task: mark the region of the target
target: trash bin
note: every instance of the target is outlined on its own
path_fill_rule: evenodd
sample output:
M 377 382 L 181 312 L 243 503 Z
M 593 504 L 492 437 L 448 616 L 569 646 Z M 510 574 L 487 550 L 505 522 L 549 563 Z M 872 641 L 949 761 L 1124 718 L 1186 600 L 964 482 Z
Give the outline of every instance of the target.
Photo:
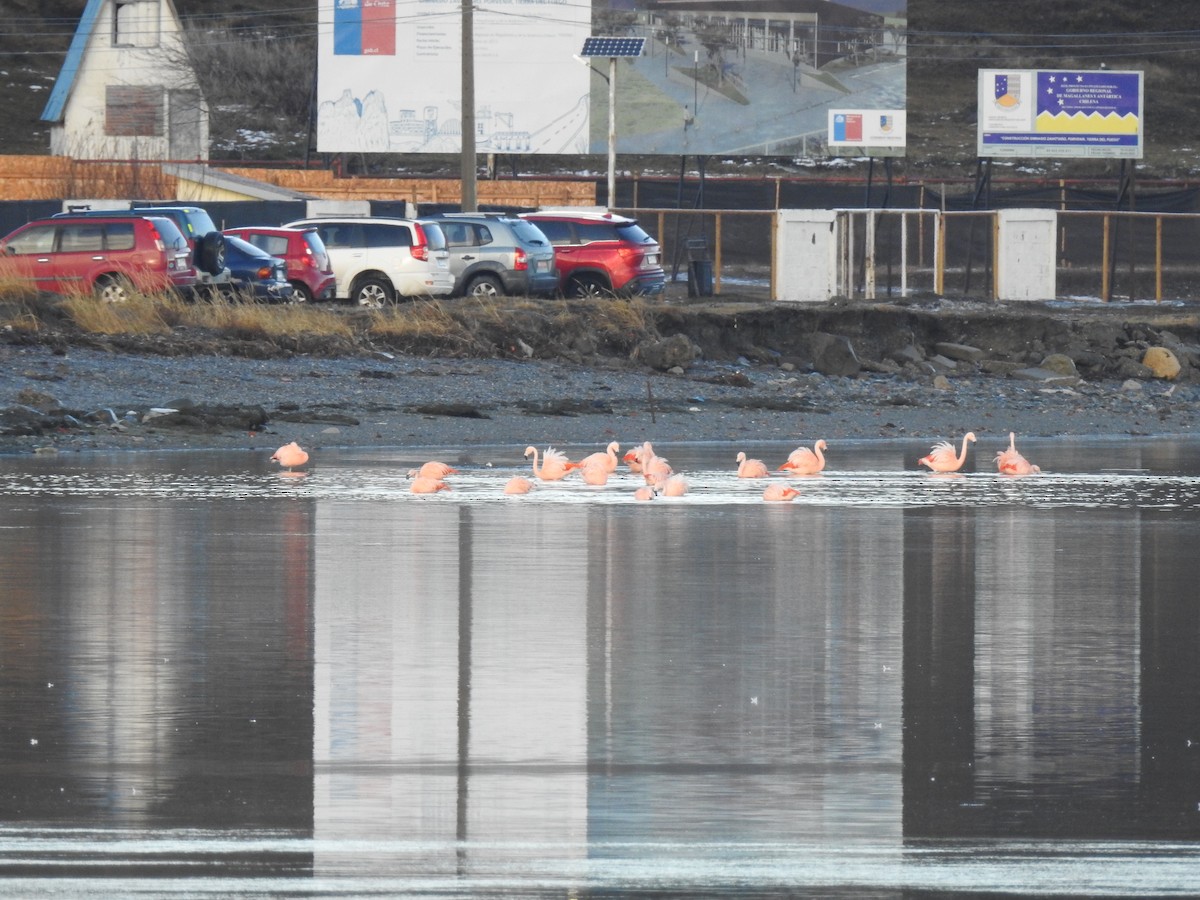
M 708 244 L 706 238 L 695 238 L 686 240 L 686 245 L 689 261 L 688 296 L 713 296 L 713 273 L 712 262 L 708 258 Z

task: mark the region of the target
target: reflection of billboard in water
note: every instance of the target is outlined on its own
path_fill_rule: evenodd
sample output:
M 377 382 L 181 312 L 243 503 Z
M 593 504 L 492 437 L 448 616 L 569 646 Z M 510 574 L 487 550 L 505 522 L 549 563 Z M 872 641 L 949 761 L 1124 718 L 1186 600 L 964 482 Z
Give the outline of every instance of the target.
M 610 61 L 579 57 L 585 37 L 596 34 L 645 37 L 643 56 L 616 62 L 617 148 L 621 153 L 787 155 L 824 152 L 829 108 L 904 110 L 906 89 L 904 0 L 638 0 L 624 9 L 544 0 L 478 0 L 474 8 L 474 44 L 476 147 L 479 153 L 585 154 L 607 152 Z M 331 24 L 319 34 L 318 149 L 326 152 L 457 153 L 461 146 L 461 7 L 457 0 L 423 0 L 416 12 L 391 0 L 319 0 L 320 20 Z

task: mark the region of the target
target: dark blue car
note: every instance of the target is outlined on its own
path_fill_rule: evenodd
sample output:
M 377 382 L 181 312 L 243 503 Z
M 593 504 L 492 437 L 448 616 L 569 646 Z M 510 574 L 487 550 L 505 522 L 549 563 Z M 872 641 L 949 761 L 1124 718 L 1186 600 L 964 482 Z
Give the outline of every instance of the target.
M 272 302 L 292 302 L 294 289 L 287 279 L 286 264 L 284 260 L 273 256 L 244 240 L 234 236 L 225 236 L 225 265 L 229 268 L 231 277 L 229 294 L 234 298 L 252 295 L 257 300 Z

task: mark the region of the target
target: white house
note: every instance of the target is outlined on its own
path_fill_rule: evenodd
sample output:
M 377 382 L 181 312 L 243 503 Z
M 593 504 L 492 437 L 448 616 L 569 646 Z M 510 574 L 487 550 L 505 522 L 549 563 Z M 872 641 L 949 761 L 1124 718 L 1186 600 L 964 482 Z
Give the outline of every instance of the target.
M 51 154 L 81 159 L 121 159 L 195 161 L 208 159 L 208 110 L 186 52 L 179 18 L 172 0 L 89 0 L 41 119 L 51 124 Z

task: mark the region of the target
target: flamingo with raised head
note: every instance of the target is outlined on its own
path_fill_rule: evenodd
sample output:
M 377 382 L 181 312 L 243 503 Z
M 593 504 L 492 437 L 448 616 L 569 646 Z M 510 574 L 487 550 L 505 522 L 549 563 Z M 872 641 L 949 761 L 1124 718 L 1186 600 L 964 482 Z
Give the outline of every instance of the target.
M 278 463 L 289 471 L 296 467 L 305 465 L 309 459 L 309 454 L 294 441 L 277 449 L 270 459 Z
M 736 458 L 738 464 L 737 473 L 737 477 L 742 478 L 756 478 L 765 477 L 769 474 L 767 466 L 760 459 L 749 459 L 744 451 L 739 451 Z
M 956 455 L 953 445 L 949 442 L 943 442 L 936 444 L 928 455 L 918 460 L 918 465 L 925 465 L 935 473 L 948 473 L 958 471 L 965 462 L 967 454 L 968 444 L 977 441 L 974 432 L 967 432 L 964 436 L 960 453 Z
M 764 501 L 781 501 L 785 502 L 794 500 L 800 493 L 798 490 L 787 485 L 777 483 L 768 486 L 763 493 L 763 497 Z
M 417 476 L 412 481 L 410 487 L 410 491 L 415 494 L 431 494 L 439 491 L 450 490 L 450 486 L 440 479 L 422 476 Z
M 533 483 L 523 476 L 514 476 L 504 485 L 504 493 L 511 495 L 519 495 L 529 493 L 532 489 Z
M 779 471 L 786 471 L 794 475 L 814 475 L 820 473 L 825 467 L 826 462 L 824 452 L 827 448 L 826 440 L 820 439 L 815 442 L 814 448 L 800 447 L 791 452 L 786 462 L 779 467 Z
M 440 461 L 428 461 L 418 468 L 409 470 L 407 474 L 408 478 L 422 477 L 438 479 L 443 479 L 446 475 L 457 473 L 457 470 L 445 463 Z
M 650 442 L 643 442 L 637 453 L 637 460 L 640 465 L 641 473 L 648 484 L 659 486 L 664 482 L 674 473 L 667 459 L 656 454 Z
M 579 468 L 584 469 L 595 466 L 603 467 L 610 474 L 617 470 L 619 460 L 617 455 L 620 449 L 618 442 L 614 441 L 609 443 L 604 451 L 599 451 L 588 455 L 578 462 L 569 463 L 569 469 Z
M 1015 447 L 1015 433 L 1010 431 L 1010 443 L 1008 448 L 997 453 L 995 460 L 999 473 L 1019 476 L 1039 473 L 1041 468 L 1030 463 Z
M 553 447 L 548 447 L 542 455 L 539 463 L 539 453 L 535 446 L 528 446 L 523 454 L 527 458 L 532 455 L 532 469 L 534 476 L 543 481 L 554 481 L 563 479 L 569 471 L 570 462 L 566 455 Z

